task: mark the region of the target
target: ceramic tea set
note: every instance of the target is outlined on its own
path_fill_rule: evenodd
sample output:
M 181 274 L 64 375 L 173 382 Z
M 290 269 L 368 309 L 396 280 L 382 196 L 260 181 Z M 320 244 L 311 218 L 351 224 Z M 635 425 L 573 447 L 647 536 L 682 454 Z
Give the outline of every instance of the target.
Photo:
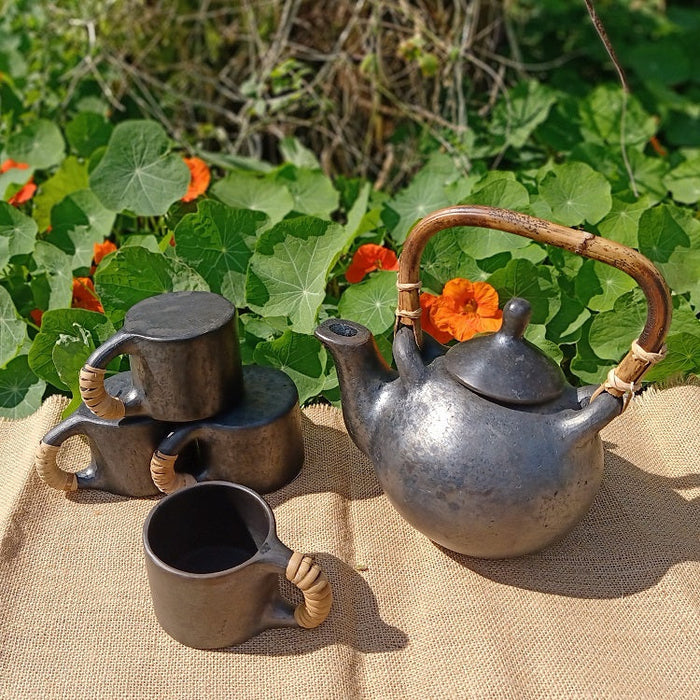
M 670 325 L 671 305 L 668 287 L 652 263 L 632 249 L 591 234 L 508 210 L 461 204 L 434 212 L 413 226 L 399 260 L 397 320 L 393 348 L 395 371 L 384 362 L 368 329 L 352 321 L 328 319 L 317 328 L 316 336 L 331 351 L 338 371 L 344 420 L 351 439 L 371 460 L 387 498 L 407 522 L 436 543 L 455 552 L 482 558 L 508 558 L 534 552 L 564 536 L 587 512 L 602 480 L 603 448 L 598 432 L 622 411 L 645 371 L 664 356 L 663 341 Z M 157 619 L 174 638 L 192 646 L 221 646 L 236 643 L 267 627 L 294 624 L 294 615 L 276 591 L 274 577 L 281 568 L 305 591 L 306 609 L 296 614 L 297 623 L 322 622 L 330 608 L 330 588 L 322 573 L 276 540 L 272 513 L 256 491 L 271 491 L 288 482 L 300 468 L 303 454 L 297 393 L 287 376 L 265 367 L 241 367 L 235 335 L 235 310 L 219 296 L 193 292 L 162 295 L 139 303 L 127 314 L 123 329 L 94 352 L 80 375 L 84 406 L 43 438 L 36 462 L 43 480 L 57 488 L 99 488 L 134 496 L 173 491 L 154 508 L 146 523 L 143 539 Z M 557 365 L 524 338 L 531 307 L 525 299 L 513 298 L 504 306 L 502 329 L 446 348 L 420 330 L 420 258 L 427 241 L 439 231 L 459 226 L 500 230 L 550 244 L 621 269 L 638 281 L 649 303 L 646 325 L 626 356 L 599 387 L 573 388 Z M 93 455 L 90 467 L 74 476 L 59 471 L 55 454 L 67 436 L 86 434 Z M 234 592 L 255 603 L 240 627 L 214 639 L 209 631 Z M 122 351 L 130 354 L 131 371 L 103 380 L 108 362 Z M 237 574 L 213 604 L 205 578 Z M 260 573 L 231 565 L 231 561 L 260 562 Z M 202 613 L 210 603 L 214 618 Z

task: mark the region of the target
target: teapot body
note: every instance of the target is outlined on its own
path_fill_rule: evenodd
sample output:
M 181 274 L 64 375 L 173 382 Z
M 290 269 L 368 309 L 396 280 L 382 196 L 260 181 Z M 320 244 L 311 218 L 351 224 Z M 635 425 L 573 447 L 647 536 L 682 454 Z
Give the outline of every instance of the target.
M 586 514 L 598 490 L 603 475 L 603 447 L 595 430 L 582 435 L 563 428 L 561 416 L 581 409 L 576 389 L 570 387 L 550 405 L 516 408 L 490 401 L 456 382 L 446 369 L 444 356 L 431 362 L 420 384 L 406 383 L 400 377 L 385 385 L 381 401 L 383 415 L 362 445 L 373 463 L 382 488 L 395 508 L 411 525 L 438 544 L 458 553 L 481 558 L 507 558 L 534 552 L 565 535 Z

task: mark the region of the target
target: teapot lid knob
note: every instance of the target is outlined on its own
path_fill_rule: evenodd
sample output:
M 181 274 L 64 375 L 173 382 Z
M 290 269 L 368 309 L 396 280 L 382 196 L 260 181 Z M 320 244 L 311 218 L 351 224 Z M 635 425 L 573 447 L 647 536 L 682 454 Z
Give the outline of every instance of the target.
M 515 296 L 504 306 L 502 328 L 495 333 L 481 335 L 454 346 L 446 353 L 447 369 L 459 382 L 483 396 L 506 403 L 521 404 L 536 404 L 552 400 L 561 395 L 566 384 L 564 374 L 556 363 L 523 337 L 531 317 L 531 304 L 526 300 Z

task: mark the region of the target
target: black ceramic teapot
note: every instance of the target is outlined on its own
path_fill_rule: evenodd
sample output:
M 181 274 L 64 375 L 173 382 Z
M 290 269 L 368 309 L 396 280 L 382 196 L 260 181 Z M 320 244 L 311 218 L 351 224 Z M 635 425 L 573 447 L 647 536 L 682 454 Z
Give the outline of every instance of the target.
M 398 373 L 385 364 L 368 329 L 354 322 L 330 319 L 319 325 L 315 334 L 332 352 L 338 373 L 344 418 L 350 437 L 373 462 L 381 486 L 402 517 L 435 542 L 457 552 L 482 558 L 506 558 L 536 551 L 567 533 L 586 513 L 602 480 L 603 448 L 597 432 L 619 414 L 646 369 L 663 356 L 662 346 L 670 321 L 671 304 L 667 286 L 656 268 L 636 251 L 591 234 L 507 210 L 467 205 L 445 208 L 426 217 L 411 230 L 401 255 L 398 277 L 399 299 L 393 353 Z M 647 324 L 627 355 L 602 386 L 577 389 L 567 383 L 559 367 L 522 337 L 530 317 L 529 303 L 515 297 L 505 305 L 501 330 L 446 348 L 421 332 L 419 258 L 429 238 L 439 231 L 456 226 L 474 226 L 514 233 L 613 265 L 638 280 L 649 304 Z

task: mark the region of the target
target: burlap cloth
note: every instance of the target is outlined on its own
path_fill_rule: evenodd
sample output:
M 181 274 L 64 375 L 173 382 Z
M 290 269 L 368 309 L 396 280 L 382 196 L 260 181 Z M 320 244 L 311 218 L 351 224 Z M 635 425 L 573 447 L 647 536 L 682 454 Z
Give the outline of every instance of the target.
M 292 548 L 315 554 L 334 585 L 335 603 L 329 619 L 318 630 L 270 630 L 238 647 L 220 651 L 196 651 L 177 644 L 160 629 L 153 614 L 141 550 L 141 526 L 155 499 L 128 500 L 93 490 L 67 496 L 44 487 L 30 467 L 38 439 L 57 421 L 63 402 L 53 397 L 30 419 L 1 423 L 0 501 L 2 610 L 0 616 L 0 692 L 4 698 L 460 698 L 475 697 L 700 698 L 700 465 L 699 461 L 700 387 L 681 386 L 661 391 L 648 391 L 604 431 L 607 476 L 591 512 L 567 538 L 539 554 L 496 563 L 447 554 L 406 524 L 383 497 L 369 463 L 348 440 L 339 411 L 319 406 L 306 410 L 304 424 L 307 458 L 302 474 L 288 487 L 267 497 L 277 516 L 279 537 Z M 63 461 L 77 469 L 86 452 L 78 442 L 62 452 Z

